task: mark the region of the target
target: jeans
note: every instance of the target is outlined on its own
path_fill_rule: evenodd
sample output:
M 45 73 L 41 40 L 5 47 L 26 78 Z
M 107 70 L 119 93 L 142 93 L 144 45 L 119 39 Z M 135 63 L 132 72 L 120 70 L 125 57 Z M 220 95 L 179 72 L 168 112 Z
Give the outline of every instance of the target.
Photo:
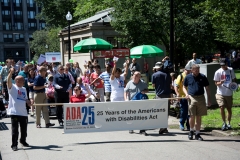
M 21 133 L 20 142 L 26 142 L 27 132 L 28 117 L 27 116 L 23 116 L 11 115 L 11 120 L 12 136 L 12 146 L 10 147 L 17 146 L 18 144 L 18 134 L 19 136 L 18 127 L 20 123 L 20 127 Z
M 180 127 L 183 128 L 184 128 L 185 120 L 186 122 L 186 126 L 189 130 L 190 125 L 189 127 L 189 123 L 188 108 L 188 100 L 186 99 L 181 99 L 180 102 L 180 122 L 179 120 L 180 124 Z

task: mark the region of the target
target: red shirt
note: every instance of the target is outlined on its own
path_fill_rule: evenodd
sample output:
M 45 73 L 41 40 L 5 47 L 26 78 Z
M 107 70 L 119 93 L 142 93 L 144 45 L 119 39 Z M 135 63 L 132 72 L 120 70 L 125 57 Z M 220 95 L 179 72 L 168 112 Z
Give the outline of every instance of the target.
M 103 88 L 103 84 L 101 79 L 97 79 L 99 80 L 95 81 L 94 86 L 97 88 Z M 97 73 L 93 72 L 90 77 L 91 77 L 92 81 L 93 81 L 99 77 L 99 75 Z
M 81 94 L 78 96 L 75 95 L 70 97 L 70 102 L 72 103 L 76 103 L 85 102 L 85 100 L 86 98 L 84 94 Z

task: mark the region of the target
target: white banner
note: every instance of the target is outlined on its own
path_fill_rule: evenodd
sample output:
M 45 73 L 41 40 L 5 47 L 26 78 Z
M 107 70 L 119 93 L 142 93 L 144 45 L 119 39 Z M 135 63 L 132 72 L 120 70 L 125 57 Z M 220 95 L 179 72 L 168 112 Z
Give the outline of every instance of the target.
M 145 100 L 122 102 L 110 102 L 106 103 L 102 102 L 78 103 L 68 103 L 64 104 L 64 132 L 67 133 L 93 132 L 119 131 L 126 130 L 156 129 L 157 128 L 168 128 L 168 99 L 159 99 L 157 100 Z
M 46 59 L 45 55 L 41 54 L 39 57 L 38 62 L 37 60 L 37 64 L 40 64 L 46 61 Z
M 59 52 L 46 52 L 45 54 L 46 58 L 46 62 L 61 62 L 61 53 Z

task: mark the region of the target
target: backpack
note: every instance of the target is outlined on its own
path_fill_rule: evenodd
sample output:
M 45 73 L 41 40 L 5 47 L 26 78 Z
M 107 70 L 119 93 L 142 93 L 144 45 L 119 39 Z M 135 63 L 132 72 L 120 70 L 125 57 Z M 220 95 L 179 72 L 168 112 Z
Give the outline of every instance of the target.
M 140 91 L 139 93 L 135 94 L 131 100 L 144 100 L 149 99 L 147 95 L 146 94 L 142 94 Z

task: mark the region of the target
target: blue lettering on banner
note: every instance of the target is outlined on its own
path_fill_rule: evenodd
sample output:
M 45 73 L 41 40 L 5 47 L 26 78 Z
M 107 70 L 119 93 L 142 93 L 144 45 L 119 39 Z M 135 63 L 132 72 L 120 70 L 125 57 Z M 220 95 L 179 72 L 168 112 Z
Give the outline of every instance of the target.
M 82 125 L 92 125 L 96 122 L 95 121 L 94 106 L 83 106 L 81 110 L 83 115 Z

